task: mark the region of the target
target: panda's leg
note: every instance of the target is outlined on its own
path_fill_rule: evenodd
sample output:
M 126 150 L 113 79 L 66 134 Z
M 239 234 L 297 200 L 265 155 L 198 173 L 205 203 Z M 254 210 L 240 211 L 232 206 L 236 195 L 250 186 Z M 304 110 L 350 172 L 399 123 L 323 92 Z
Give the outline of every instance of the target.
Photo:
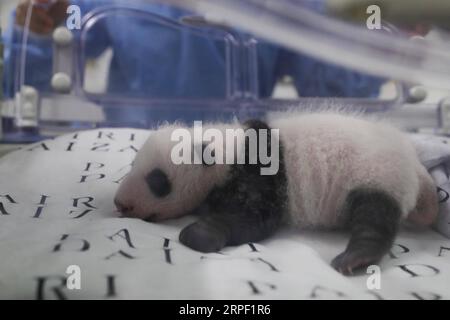
M 271 214 L 261 214 L 261 212 L 256 210 L 246 210 L 242 208 L 233 208 L 231 206 L 224 210 L 220 210 L 220 212 L 212 212 L 202 217 L 196 222 L 189 225 L 182 230 L 179 237 L 180 242 L 192 249 L 203 252 L 216 252 L 227 246 L 238 245 L 250 242 L 256 242 L 264 239 L 270 236 L 278 227 L 281 221 L 281 217 L 278 212 Z
M 351 232 L 351 236 L 345 251 L 334 258 L 331 264 L 336 270 L 344 274 L 352 274 L 355 270 L 364 268 L 372 264 L 378 263 L 391 247 L 397 232 L 401 216 L 401 211 L 398 202 L 385 192 L 367 189 L 357 189 L 349 194 L 346 205 L 346 213 L 348 216 L 348 226 Z
M 205 252 L 215 252 L 227 246 L 259 241 L 269 237 L 280 226 L 285 209 L 286 197 L 283 179 L 277 176 L 261 176 L 257 174 L 248 174 L 248 168 L 234 168 L 235 177 L 226 185 L 213 191 L 208 197 L 205 206 L 204 213 L 198 221 L 188 226 L 181 231 L 179 238 L 181 243 L 195 250 Z
M 202 252 L 217 252 L 227 245 L 228 237 L 228 228 L 216 214 L 202 216 L 198 221 L 191 224 L 186 227 L 180 232 L 179 241 L 186 246 L 194 250 Z

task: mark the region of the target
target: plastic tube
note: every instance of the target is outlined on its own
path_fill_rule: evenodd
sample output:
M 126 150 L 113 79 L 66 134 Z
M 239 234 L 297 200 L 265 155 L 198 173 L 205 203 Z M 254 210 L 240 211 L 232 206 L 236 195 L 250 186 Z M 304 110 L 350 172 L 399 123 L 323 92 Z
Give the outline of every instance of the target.
M 302 1 L 286 0 L 166 0 L 164 1 L 204 15 L 231 26 L 240 28 L 255 35 L 291 49 L 314 57 L 374 75 L 446 89 L 450 89 L 450 41 L 432 41 L 428 40 L 421 42 L 411 41 L 407 38 L 375 31 L 353 25 L 313 12 L 302 5 Z

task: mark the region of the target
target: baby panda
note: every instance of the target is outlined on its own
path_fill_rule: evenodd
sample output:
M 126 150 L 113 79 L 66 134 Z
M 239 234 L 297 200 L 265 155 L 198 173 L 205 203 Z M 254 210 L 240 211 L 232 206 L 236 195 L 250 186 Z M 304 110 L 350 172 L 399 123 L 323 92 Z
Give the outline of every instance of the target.
M 137 155 L 132 170 L 120 186 L 115 198 L 116 205 L 123 215 L 155 221 L 176 217 L 194 212 L 201 212 L 200 219 L 180 231 L 180 241 L 190 248 L 204 252 L 217 251 L 227 246 L 259 241 L 270 236 L 283 224 L 289 224 L 302 228 L 348 229 L 350 233 L 350 239 L 344 251 L 335 257 L 330 264 L 344 275 L 377 262 L 390 250 L 401 221 L 406 219 L 421 225 L 431 225 L 437 214 L 438 202 L 435 184 L 421 163 L 407 135 L 386 123 L 339 111 L 312 113 L 286 113 L 267 121 L 251 120 L 241 124 L 209 124 L 206 128 L 214 128 L 224 133 L 228 128 L 267 133 L 266 137 L 257 135 L 257 149 L 272 150 L 273 140 L 278 142 L 278 171 L 274 174 L 260 174 L 269 165 L 260 158 L 261 153 L 257 152 L 256 162 L 251 160 L 249 135 L 245 135 L 239 139 L 233 156 L 244 153 L 245 163 L 229 163 L 174 164 L 171 157 L 175 143 L 171 138 L 172 134 L 180 125 L 165 126 L 152 133 Z M 203 144 L 200 149 L 215 152 L 228 155 L 230 151 L 223 144 Z

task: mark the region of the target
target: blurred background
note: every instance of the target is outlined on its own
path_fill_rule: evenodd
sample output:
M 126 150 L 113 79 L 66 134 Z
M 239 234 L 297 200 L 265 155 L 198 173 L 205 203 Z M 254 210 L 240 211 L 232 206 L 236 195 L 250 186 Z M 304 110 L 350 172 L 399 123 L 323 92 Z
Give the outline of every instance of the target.
M 20 1 L 21 0 L 4 0 L 0 1 L 0 25 L 3 30 L 5 30 L 7 26 L 8 17 L 14 8 Z

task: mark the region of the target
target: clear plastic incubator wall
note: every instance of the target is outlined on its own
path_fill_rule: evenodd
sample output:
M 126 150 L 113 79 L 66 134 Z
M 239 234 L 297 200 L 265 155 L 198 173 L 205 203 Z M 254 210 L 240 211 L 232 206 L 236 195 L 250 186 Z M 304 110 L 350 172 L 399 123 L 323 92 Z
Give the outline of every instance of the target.
M 33 2 L 23 12 L 11 14 L 7 29 L 2 30 L 3 46 L 2 91 L 2 142 L 30 142 L 72 131 L 101 127 L 121 127 L 150 128 L 165 121 L 221 120 L 263 117 L 266 113 L 292 108 L 318 108 L 329 105 L 343 106 L 369 112 L 379 112 L 406 129 L 444 134 L 450 132 L 450 26 L 445 18 L 450 12 L 449 1 L 379 0 L 376 5 L 364 0 L 328 1 L 260 0 L 198 0 L 134 1 L 79 1 L 82 5 L 71 5 L 67 0 L 61 23 L 46 32 L 32 21 L 38 10 L 46 10 L 45 5 Z

